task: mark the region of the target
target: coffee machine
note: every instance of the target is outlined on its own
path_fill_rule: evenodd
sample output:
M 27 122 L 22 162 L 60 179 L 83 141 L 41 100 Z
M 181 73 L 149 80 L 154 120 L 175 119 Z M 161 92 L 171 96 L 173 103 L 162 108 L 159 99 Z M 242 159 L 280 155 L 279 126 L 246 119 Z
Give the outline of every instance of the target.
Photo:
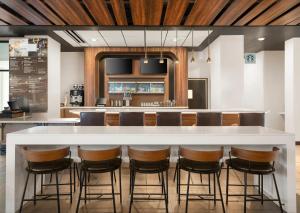
M 74 84 L 73 87 L 74 88 L 70 90 L 70 104 L 73 106 L 84 106 L 84 88 L 83 84 L 79 85 L 80 84 Z

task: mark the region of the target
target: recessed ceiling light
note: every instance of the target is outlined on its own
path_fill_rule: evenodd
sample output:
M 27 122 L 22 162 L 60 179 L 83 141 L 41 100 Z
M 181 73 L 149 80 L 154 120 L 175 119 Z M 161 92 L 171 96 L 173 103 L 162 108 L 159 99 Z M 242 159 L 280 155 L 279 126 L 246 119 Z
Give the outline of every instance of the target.
M 97 41 L 97 38 L 91 38 L 92 43 L 93 42 Z
M 258 41 L 264 41 L 265 39 L 265 37 L 262 37 L 258 38 Z

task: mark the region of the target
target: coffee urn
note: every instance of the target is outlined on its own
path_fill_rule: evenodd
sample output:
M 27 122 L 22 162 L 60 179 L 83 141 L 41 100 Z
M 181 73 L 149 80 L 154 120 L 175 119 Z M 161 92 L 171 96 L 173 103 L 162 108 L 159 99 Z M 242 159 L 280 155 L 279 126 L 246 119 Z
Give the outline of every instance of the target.
M 70 104 L 73 106 L 84 106 L 84 88 L 83 84 L 79 85 L 80 84 L 74 84 L 73 87 L 74 88 L 70 90 Z

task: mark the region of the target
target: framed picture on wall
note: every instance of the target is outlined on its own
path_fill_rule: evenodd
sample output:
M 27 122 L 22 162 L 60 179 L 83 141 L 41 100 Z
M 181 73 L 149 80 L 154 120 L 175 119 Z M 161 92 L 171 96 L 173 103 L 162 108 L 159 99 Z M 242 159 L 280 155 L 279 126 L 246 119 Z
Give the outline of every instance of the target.
M 188 81 L 188 105 L 190 109 L 207 109 L 208 107 L 208 79 L 206 78 L 189 78 Z

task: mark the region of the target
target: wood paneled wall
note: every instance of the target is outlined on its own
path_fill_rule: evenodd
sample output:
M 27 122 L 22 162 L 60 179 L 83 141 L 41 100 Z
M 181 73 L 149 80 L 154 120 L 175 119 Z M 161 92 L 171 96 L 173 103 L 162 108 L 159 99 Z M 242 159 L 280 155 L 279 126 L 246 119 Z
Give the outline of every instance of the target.
M 121 54 L 125 53 L 132 54 L 140 54 L 144 52 L 144 48 L 108 48 L 85 48 L 85 52 L 84 55 L 85 59 L 84 63 L 85 69 L 84 76 L 85 80 L 85 106 L 94 106 L 98 95 L 98 88 L 99 76 L 97 76 L 99 63 L 98 62 L 99 60 L 97 56 L 107 54 Z M 177 106 L 187 106 L 188 104 L 187 92 L 188 88 L 188 79 L 187 48 L 177 48 L 177 52 L 175 48 L 163 48 L 163 53 L 171 53 L 177 57 L 180 63 L 175 65 L 175 98 Z M 148 53 L 152 53 L 159 54 L 161 48 L 147 48 Z

